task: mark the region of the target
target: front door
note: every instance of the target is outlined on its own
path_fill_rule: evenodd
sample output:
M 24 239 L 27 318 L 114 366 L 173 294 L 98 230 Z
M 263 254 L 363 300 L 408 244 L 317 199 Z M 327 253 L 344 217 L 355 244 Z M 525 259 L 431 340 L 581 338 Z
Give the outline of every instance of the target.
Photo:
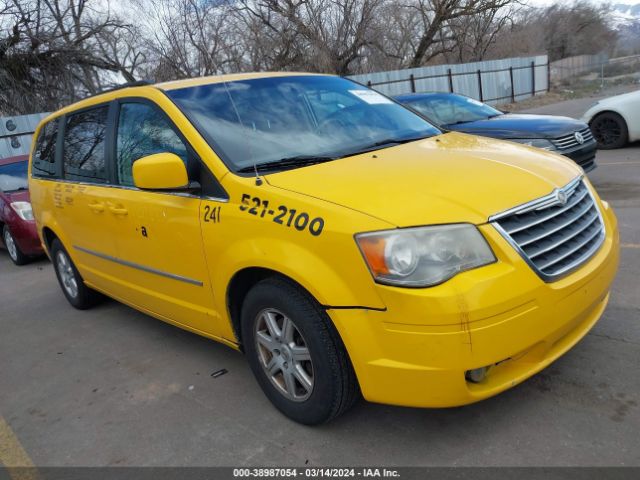
M 145 100 L 120 103 L 115 140 L 115 187 L 107 208 L 116 228 L 116 247 L 121 268 L 119 294 L 124 300 L 189 328 L 213 335 L 217 333 L 218 316 L 214 304 L 203 247 L 199 212 L 201 200 L 199 196 L 181 192 L 156 192 L 137 189 L 133 184 L 132 165 L 134 161 L 145 156 L 162 152 L 172 152 L 184 160 L 191 177 L 195 176 L 194 154 L 161 110 L 155 105 Z

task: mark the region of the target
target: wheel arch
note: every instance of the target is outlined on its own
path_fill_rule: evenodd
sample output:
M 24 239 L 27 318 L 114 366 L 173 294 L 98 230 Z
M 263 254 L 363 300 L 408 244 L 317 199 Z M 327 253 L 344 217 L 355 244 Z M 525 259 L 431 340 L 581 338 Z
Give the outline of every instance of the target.
M 293 284 L 304 292 L 321 305 L 317 298 L 299 282 L 289 276 L 275 270 L 268 268 L 254 266 L 256 267 L 246 267 L 236 272 L 232 277 L 228 284 L 225 297 L 227 313 L 231 322 L 232 329 L 237 341 L 242 349 L 243 338 L 241 324 L 241 315 L 242 305 L 247 294 L 256 284 L 265 279 L 270 278 L 279 278 Z
M 42 239 L 48 254 L 50 251 L 53 241 L 60 238 L 58 236 L 50 227 L 46 226 L 42 228 Z
M 615 116 L 620 118 L 623 123 L 624 130 L 626 130 L 626 135 L 625 142 L 618 146 L 623 146 L 638 139 L 633 135 L 632 129 L 630 129 L 630 125 L 632 125 L 631 119 L 623 112 L 613 108 L 607 108 L 609 109 L 604 109 L 592 115 L 588 123 L 589 127 L 595 138 L 595 133 L 593 129 L 593 123 L 599 118 L 603 115 L 610 115 Z M 616 148 L 609 146 L 606 147 L 602 146 L 603 149 Z
M 73 253 L 70 249 L 71 246 L 68 241 L 61 227 L 54 216 L 49 212 L 44 212 L 40 217 L 36 219 L 38 234 L 40 236 L 41 242 L 45 248 L 45 252 L 50 258 L 50 251 L 53 240 L 58 239 L 67 250 L 72 259 L 75 261 Z
M 624 121 L 628 130 L 629 123 L 629 118 L 622 112 L 616 109 L 612 108 L 607 108 L 594 113 L 589 120 L 588 124 L 590 128 L 593 121 L 599 116 L 603 114 L 614 114 L 620 116 Z

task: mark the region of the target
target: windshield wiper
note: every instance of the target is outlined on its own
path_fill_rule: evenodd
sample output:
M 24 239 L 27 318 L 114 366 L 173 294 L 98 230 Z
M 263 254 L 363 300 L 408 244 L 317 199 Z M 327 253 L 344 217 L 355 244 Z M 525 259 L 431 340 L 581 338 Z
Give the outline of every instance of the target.
M 287 157 L 277 160 L 244 167 L 238 170 L 239 173 L 245 173 L 254 172 L 255 170 L 262 171 L 285 169 L 289 167 L 307 166 L 334 160 L 339 157 L 331 156 L 322 156 L 298 155 L 297 156 Z
M 333 156 L 322 156 L 300 155 L 284 158 L 277 160 L 244 167 L 238 170 L 239 173 L 248 173 L 253 172 L 257 169 L 259 171 L 263 171 L 285 169 L 289 167 L 293 167 L 306 166 L 330 161 L 371 151 L 387 145 L 395 145 L 407 143 L 423 139 L 432 136 L 432 134 L 415 137 L 405 138 L 389 138 L 375 142 L 355 151 Z

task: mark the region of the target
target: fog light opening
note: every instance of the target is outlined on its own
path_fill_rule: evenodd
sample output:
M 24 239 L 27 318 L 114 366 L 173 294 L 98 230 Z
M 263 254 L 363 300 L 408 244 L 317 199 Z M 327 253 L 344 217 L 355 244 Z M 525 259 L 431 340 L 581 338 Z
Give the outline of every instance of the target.
M 483 367 L 475 369 L 469 370 L 465 372 L 465 378 L 468 382 L 475 383 L 479 383 L 483 381 L 488 371 L 488 367 Z

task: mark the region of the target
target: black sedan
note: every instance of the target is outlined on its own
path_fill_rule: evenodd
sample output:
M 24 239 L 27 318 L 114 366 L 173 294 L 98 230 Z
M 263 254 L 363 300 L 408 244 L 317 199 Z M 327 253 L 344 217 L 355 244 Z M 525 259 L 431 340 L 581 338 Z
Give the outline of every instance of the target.
M 471 134 L 513 141 L 559 153 L 572 159 L 587 172 L 595 168 L 596 143 L 587 124 L 571 118 L 558 116 L 505 113 L 474 99 L 459 94 L 441 93 L 421 93 L 396 96 L 396 100 L 413 109 L 444 130 L 458 131 Z

